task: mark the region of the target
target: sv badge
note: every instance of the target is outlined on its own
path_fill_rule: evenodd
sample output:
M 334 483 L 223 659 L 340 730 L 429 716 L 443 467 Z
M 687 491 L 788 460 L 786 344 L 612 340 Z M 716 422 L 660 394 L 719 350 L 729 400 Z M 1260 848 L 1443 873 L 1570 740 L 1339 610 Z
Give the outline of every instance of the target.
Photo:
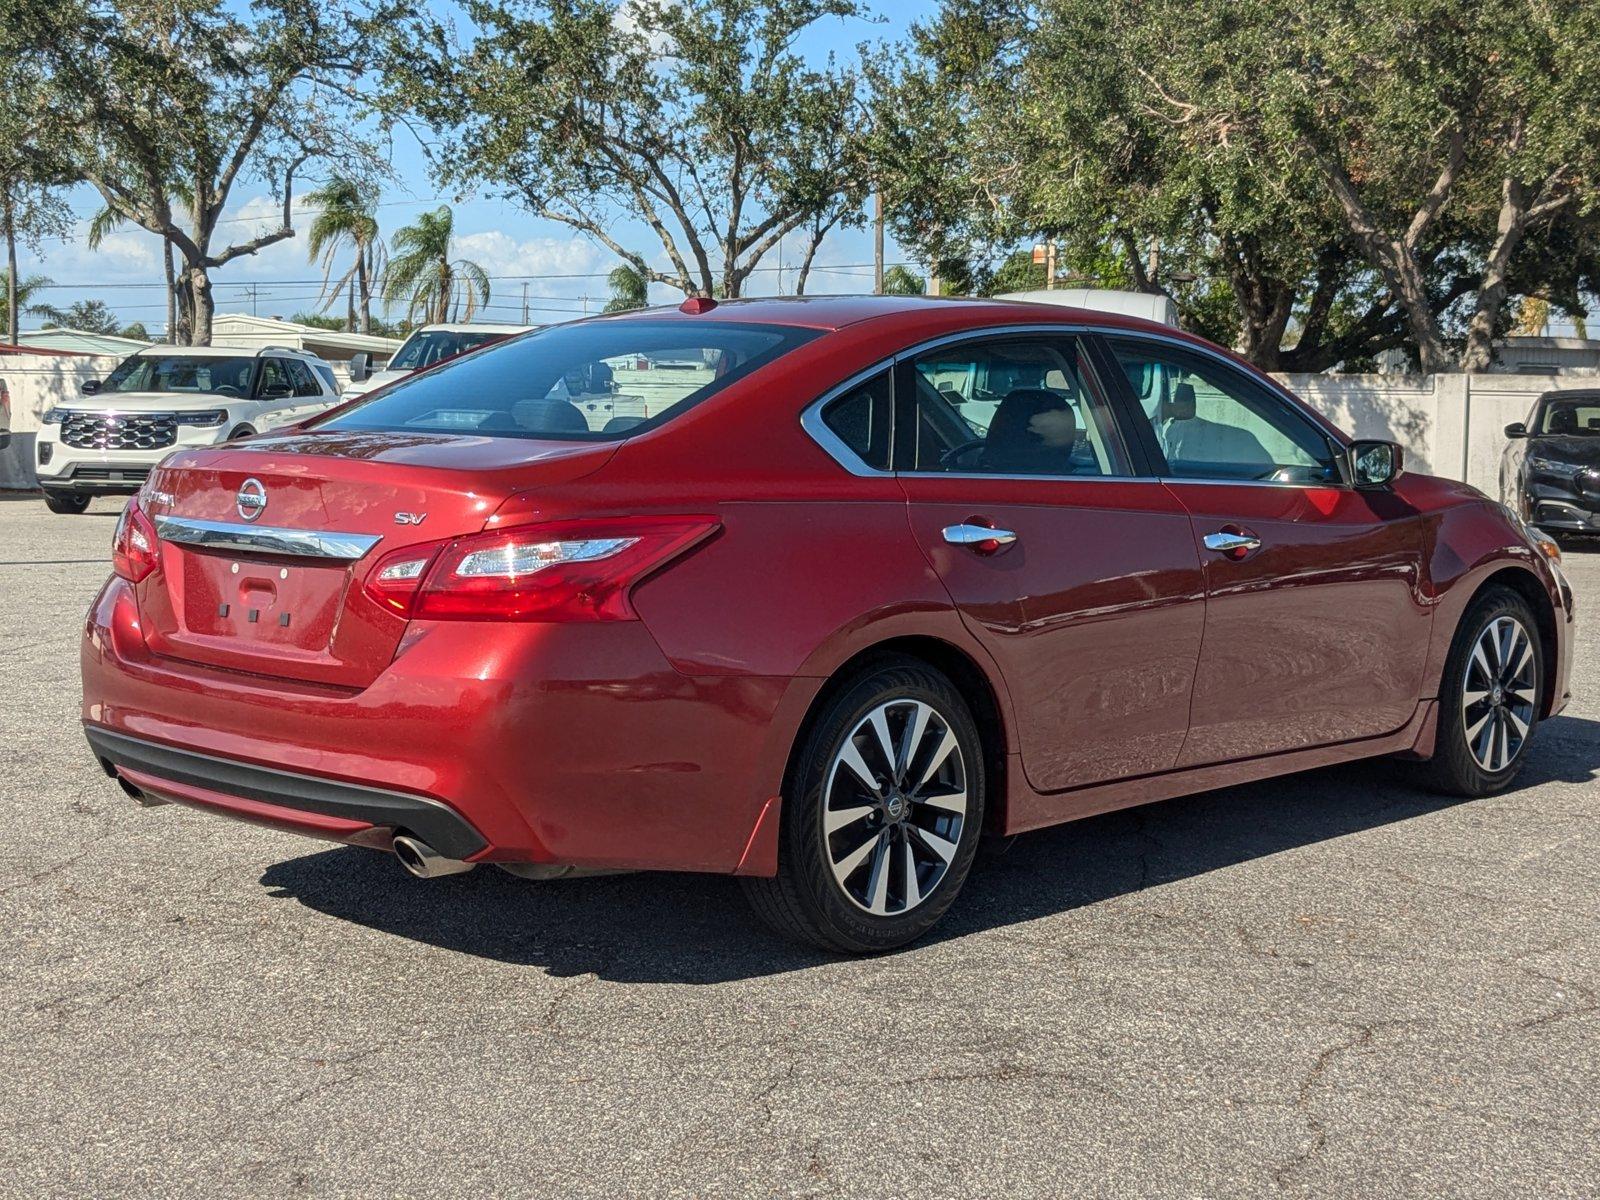
M 426 518 L 427 513 L 420 513 L 399 511 L 394 514 L 395 523 L 403 525 L 421 525 Z

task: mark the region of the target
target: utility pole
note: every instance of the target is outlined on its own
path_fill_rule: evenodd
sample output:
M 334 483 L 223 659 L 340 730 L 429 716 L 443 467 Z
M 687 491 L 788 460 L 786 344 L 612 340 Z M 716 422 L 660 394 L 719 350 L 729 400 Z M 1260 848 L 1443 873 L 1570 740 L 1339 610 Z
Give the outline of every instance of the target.
M 1057 243 L 1053 237 L 1047 241 L 1046 256 L 1046 290 L 1054 290 L 1056 283 Z
M 880 295 L 884 294 L 884 263 L 885 221 L 881 191 L 874 190 L 874 293 Z
M 529 318 L 529 284 L 525 280 L 522 286 L 522 323 L 526 325 L 530 323 Z

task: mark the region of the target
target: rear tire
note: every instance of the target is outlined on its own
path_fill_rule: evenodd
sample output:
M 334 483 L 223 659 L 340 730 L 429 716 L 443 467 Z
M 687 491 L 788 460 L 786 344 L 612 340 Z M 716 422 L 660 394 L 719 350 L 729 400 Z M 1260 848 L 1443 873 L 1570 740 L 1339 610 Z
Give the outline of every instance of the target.
M 1539 628 L 1529 604 L 1509 588 L 1494 587 L 1475 600 L 1459 624 L 1441 682 L 1435 754 L 1422 768 L 1423 781 L 1438 792 L 1472 798 L 1492 795 L 1508 786 L 1521 768 L 1537 722 L 1542 700 L 1544 663 Z
M 87 510 L 92 498 L 89 496 L 70 493 L 55 493 L 45 490 L 44 499 L 47 509 L 53 513 L 65 515 L 81 515 Z
M 983 749 L 975 721 L 960 694 L 944 675 L 918 660 L 898 656 L 877 663 L 839 691 L 826 705 L 804 740 L 785 789 L 780 825 L 777 877 L 741 880 L 757 915 L 784 936 L 837 952 L 868 955 L 898 948 L 923 935 L 944 915 L 969 873 L 983 827 L 986 793 Z

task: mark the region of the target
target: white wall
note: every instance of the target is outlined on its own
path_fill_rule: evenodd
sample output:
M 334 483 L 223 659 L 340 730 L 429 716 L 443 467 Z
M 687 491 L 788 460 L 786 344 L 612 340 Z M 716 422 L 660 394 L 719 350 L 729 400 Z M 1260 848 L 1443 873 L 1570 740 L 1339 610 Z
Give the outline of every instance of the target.
M 11 402 L 11 444 L 0 453 L 0 488 L 33 488 L 36 484 L 33 449 L 40 416 L 51 407 L 78 398 L 82 381 L 106 376 L 122 360 L 115 356 L 75 357 L 25 354 L 21 355 L 0 355 L 0 376 L 7 384 Z
M 1353 436 L 1394 440 L 1405 448 L 1410 469 L 1466 481 L 1498 498 L 1498 468 L 1507 423 L 1526 420 L 1537 397 L 1547 390 L 1600 386 L 1600 374 L 1566 373 L 1559 375 L 1512 375 L 1508 374 L 1412 376 L 1358 375 L 1278 375 L 1284 385 Z

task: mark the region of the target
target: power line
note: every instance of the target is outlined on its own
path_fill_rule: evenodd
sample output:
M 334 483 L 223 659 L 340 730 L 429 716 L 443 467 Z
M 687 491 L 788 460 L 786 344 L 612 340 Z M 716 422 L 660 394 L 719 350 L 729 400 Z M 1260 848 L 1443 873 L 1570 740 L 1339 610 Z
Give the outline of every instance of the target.
M 149 282 L 102 282 L 40 283 L 36 290 L 89 290 L 166 289 L 164 281 Z M 529 282 L 607 278 L 610 270 L 591 272 L 491 275 L 487 279 L 500 282 Z M 295 287 L 320 286 L 325 282 L 320 279 L 214 281 L 213 288 Z M 812 266 L 811 274 L 859 275 L 872 272 L 874 264 L 839 264 L 827 266 Z M 775 272 L 781 270 L 793 273 L 794 267 L 758 266 L 751 270 L 750 274 Z M 900 262 L 885 265 L 909 267 L 915 264 Z

